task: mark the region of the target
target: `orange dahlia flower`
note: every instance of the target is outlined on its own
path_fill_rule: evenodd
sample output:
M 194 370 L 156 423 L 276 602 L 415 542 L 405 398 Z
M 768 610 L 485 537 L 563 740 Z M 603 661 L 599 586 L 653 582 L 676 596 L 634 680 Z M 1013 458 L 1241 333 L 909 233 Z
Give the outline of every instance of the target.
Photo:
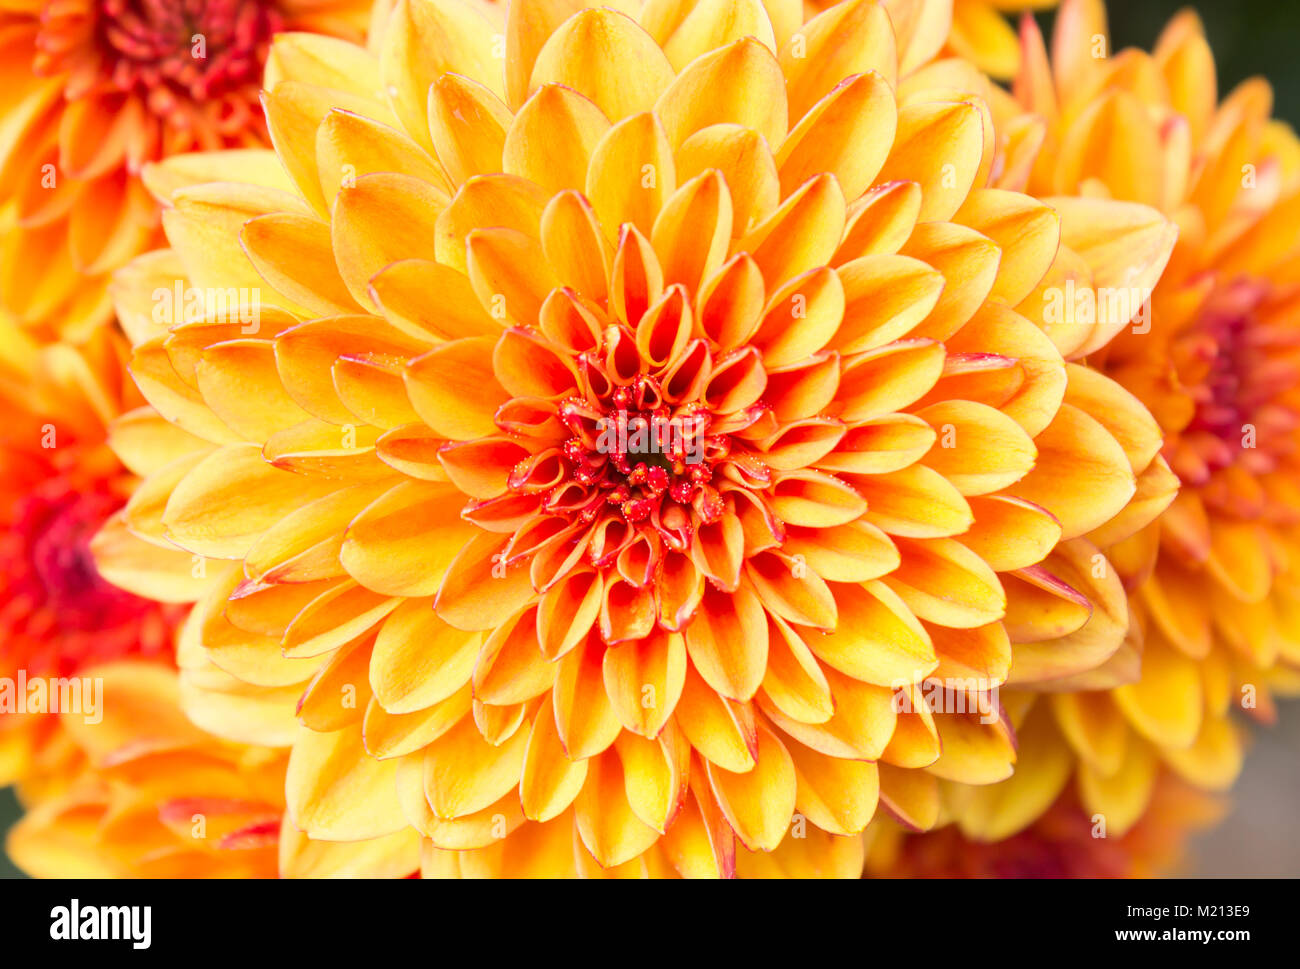
M 1017 775 L 1004 784 L 982 789 L 954 786 L 947 791 L 945 814 L 970 838 L 1000 842 L 1034 822 L 1074 778 L 1084 812 L 1106 816 L 1112 836 L 1140 823 L 1166 769 L 1204 790 L 1226 791 L 1241 770 L 1243 734 L 1229 716 L 1235 706 L 1268 720 L 1273 711 L 1271 692 L 1300 686 L 1300 571 L 1300 502 L 1295 489 L 1300 438 L 1296 329 L 1300 246 L 1293 212 L 1300 203 L 1300 145 L 1287 127 L 1269 119 L 1270 95 L 1263 81 L 1248 81 L 1219 104 L 1212 57 L 1193 13 L 1182 14 L 1169 25 L 1151 55 L 1133 49 L 1111 55 L 1101 3 L 1069 0 L 1059 10 L 1051 64 L 1033 19 L 1023 20 L 1024 65 L 1010 98 L 994 99 L 998 123 L 1042 130 L 1042 149 L 1007 187 L 1137 201 L 1160 208 L 1179 226 L 1179 240 L 1141 327 L 1123 327 L 1105 348 L 1080 343 L 1089 331 L 1059 317 L 1040 320 L 1060 351 L 1113 379 L 1146 405 L 1159 423 L 1162 467 L 1176 475 L 1182 491 L 1144 528 L 1104 528 L 1095 540 L 1119 572 L 1132 617 L 1127 642 L 1102 668 L 1049 683 L 1050 697 L 1009 697 L 1021 744 Z
M 127 656 L 149 657 L 170 664 L 172 636 L 182 608 L 127 594 L 97 574 L 90 544 L 106 521 L 124 505 L 136 479 L 108 446 L 107 427 L 112 419 L 143 403 L 125 372 L 125 342 L 104 330 L 79 349 L 63 344 L 39 346 L 11 324 L 0 327 L 0 403 L 6 415 L 0 433 L 0 677 L 6 688 L 0 688 L 0 785 L 24 778 L 34 784 L 47 767 L 42 754 L 57 728 L 48 680 L 80 676 L 86 667 Z M 151 588 L 155 600 L 191 600 L 205 585 L 188 581 L 178 566 L 190 557 L 172 547 L 151 549 L 131 538 L 132 550 L 121 558 L 122 568 L 138 569 L 153 561 L 172 586 L 170 593 L 161 583 Z M 115 445 L 129 459 L 133 417 L 117 425 Z M 103 545 L 115 545 L 114 534 L 105 532 L 96 540 Z
M 275 152 L 184 156 L 147 170 L 171 248 L 138 260 L 117 277 L 117 309 L 136 342 L 131 372 L 160 417 L 194 439 L 143 481 L 121 518 L 127 533 L 203 557 L 217 584 L 191 614 L 179 644 L 183 705 L 194 722 L 234 741 L 290 746 L 286 816 L 309 840 L 355 842 L 418 831 L 426 874 L 854 874 L 862 869 L 862 832 L 880 804 L 920 828 L 936 818 L 938 778 L 981 784 L 1007 777 L 1017 757 L 1011 725 L 991 694 L 1022 654 L 1026 679 L 1089 670 L 1121 647 L 1124 597 L 1087 573 L 1088 535 L 1128 507 L 1158 447 L 1150 415 L 1105 377 L 1066 362 L 1037 325 L 1019 312 L 1061 258 L 1096 282 L 1156 279 L 1173 244 L 1170 225 L 1150 208 L 1126 203 L 1062 200 L 1058 207 L 989 187 L 996 153 L 1032 158 L 1024 132 L 995 139 L 978 74 L 958 61 L 931 62 L 948 29 L 931 4 L 845 2 L 801 25 L 796 9 L 748 1 L 623 11 L 539 0 L 510 5 L 502 65 L 493 14 L 457 0 L 402 0 L 374 53 L 303 34 L 276 42 L 264 97 Z M 1054 653 L 1033 648 L 1093 604 L 1100 599 L 1088 641 Z M 143 594 L 157 578 L 141 572 L 123 579 Z M 121 578 L 110 547 L 100 563 Z
M 371 9 L 366 0 L 253 0 L 72 0 L 68 2 L 38 1 L 0 5 L 0 186 L 0 304 L 26 326 L 79 339 L 110 317 L 111 307 L 105 288 L 109 273 L 159 239 L 156 205 L 137 178 L 143 164 L 163 156 L 195 150 L 265 144 L 265 134 L 257 97 L 270 37 L 281 31 L 313 31 L 354 39 L 361 36 Z

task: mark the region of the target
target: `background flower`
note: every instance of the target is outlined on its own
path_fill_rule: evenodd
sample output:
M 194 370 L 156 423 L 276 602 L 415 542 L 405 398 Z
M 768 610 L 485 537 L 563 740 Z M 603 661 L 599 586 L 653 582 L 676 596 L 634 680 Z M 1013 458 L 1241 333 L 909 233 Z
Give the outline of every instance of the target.
M 1267 86 L 1251 80 L 1217 104 L 1213 61 L 1194 14 L 1183 14 L 1169 25 L 1152 56 L 1132 49 L 1111 55 L 1101 4 L 1069 0 L 1058 11 L 1051 64 L 1032 18 L 1023 20 L 1024 62 L 1013 89 L 1019 104 L 995 98 L 995 113 L 1003 124 L 1025 123 L 1025 108 L 1044 121 L 1042 149 L 1023 183 L 1031 192 L 1068 192 L 1141 201 L 1163 208 L 1181 229 L 1175 252 L 1151 299 L 1150 327 L 1123 328 L 1104 349 L 1078 345 L 1085 333 L 1068 325 L 1044 326 L 1065 356 L 1086 358 L 1146 404 L 1161 426 L 1162 459 L 1181 482 L 1180 495 L 1150 525 L 1117 533 L 1113 523 L 1095 537 L 1123 578 L 1133 622 L 1127 644 L 1103 668 L 1054 682 L 1051 696 L 1011 698 L 1021 744 L 1017 775 L 1003 785 L 980 790 L 954 787 L 946 791 L 946 812 L 968 838 L 1000 842 L 1033 823 L 1073 780 L 1085 813 L 1105 815 L 1113 835 L 1139 825 L 1167 770 L 1206 790 L 1226 791 L 1242 766 L 1242 731 L 1229 715 L 1237 705 L 1266 720 L 1273 716 L 1272 690 L 1293 691 L 1296 685 L 1295 578 L 1295 414 L 1292 372 L 1296 241 L 1288 213 L 1297 196 L 1297 142 L 1288 128 L 1270 120 Z
M 105 288 L 109 273 L 159 239 L 156 206 L 139 181 L 139 171 L 149 160 L 196 149 L 260 145 L 266 141 L 257 97 L 270 37 L 278 31 L 311 31 L 355 39 L 362 37 L 372 6 L 365 0 L 245 2 L 241 0 L 73 0 L 69 2 L 7 3 L 0 7 L 0 57 L 4 72 L 0 90 L 0 186 L 0 304 L 26 327 L 80 339 L 109 320 L 111 309 Z
M 110 420 L 143 403 L 124 370 L 125 341 L 105 329 L 80 348 L 62 344 L 40 346 L 11 324 L 0 329 L 0 396 L 6 416 L 0 431 L 0 634 L 0 676 L 15 684 L 20 672 L 29 679 L 78 676 L 90 666 L 133 655 L 171 664 L 172 639 L 183 609 L 123 592 L 97 573 L 90 544 L 107 520 L 125 504 L 135 478 L 108 446 L 107 429 Z M 63 748 L 57 741 L 57 716 L 0 712 L 0 785 L 25 779 L 29 796 L 41 789 L 40 777 L 62 758 Z M 170 592 L 156 586 L 155 596 L 171 601 L 193 597 L 204 585 L 190 582 L 178 567 Z M 186 558 L 179 550 L 155 548 L 122 558 L 124 569 L 142 568 L 152 559 Z M 133 427 L 130 418 L 118 426 L 116 445 L 128 457 Z M 114 543 L 111 531 L 99 536 L 101 545 Z M 170 562 L 161 572 L 173 574 Z
M 1047 10 L 1055 6 L 1059 0 L 952 0 L 952 2 L 931 3 L 925 17 L 935 24 L 935 28 L 946 33 L 945 51 L 968 61 L 998 80 L 1008 80 L 1014 75 L 1019 64 L 1020 50 L 1015 30 L 1007 19 L 1009 14 L 1027 10 Z M 915 18 L 916 4 L 881 0 L 897 29 L 904 31 Z M 806 6 L 819 10 L 834 5 L 826 0 L 807 0 Z
M 35 877 L 250 877 L 275 875 L 283 800 L 283 754 L 223 743 L 192 726 L 179 710 L 175 673 L 161 665 L 124 661 L 83 671 L 104 683 L 103 721 L 89 723 L 78 711 L 59 715 L 66 756 L 56 775 L 46 778 L 46 791 L 7 836 L 6 849 L 16 865 Z
M 1103 832 L 1097 815 L 1088 815 L 1068 789 L 1026 829 L 1011 837 L 993 842 L 967 840 L 956 826 L 948 826 L 926 834 L 908 834 L 900 827 L 876 823 L 868 833 L 867 875 L 874 877 L 1151 878 L 1184 870 L 1188 839 L 1221 820 L 1226 808 L 1223 801 L 1167 773 L 1161 773 L 1140 819 L 1119 836 Z
M 88 723 L 78 713 L 60 714 L 67 754 L 58 772 L 47 779 L 46 789 L 9 833 L 5 847 L 16 865 L 33 877 L 311 877 L 343 871 L 358 877 L 405 877 L 419 866 L 419 840 L 410 832 L 355 845 L 309 842 L 284 820 L 284 752 L 222 741 L 197 728 L 180 712 L 176 672 L 161 665 L 123 661 L 87 669 L 85 675 L 102 680 L 105 698 L 102 722 Z

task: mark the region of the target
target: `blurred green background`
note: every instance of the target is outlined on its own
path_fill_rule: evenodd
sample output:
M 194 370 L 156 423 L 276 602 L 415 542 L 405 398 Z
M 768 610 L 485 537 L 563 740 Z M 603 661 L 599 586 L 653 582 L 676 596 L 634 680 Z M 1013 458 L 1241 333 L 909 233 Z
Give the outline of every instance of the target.
M 1188 5 L 1200 12 L 1216 58 L 1220 95 L 1245 78 L 1260 74 L 1270 80 L 1276 93 L 1275 115 L 1295 125 L 1300 117 L 1300 76 L 1296 40 L 1300 35 L 1300 0 L 1210 0 L 1189 4 L 1180 0 L 1129 0 L 1109 4 L 1112 49 L 1134 46 L 1150 49 L 1165 21 Z M 1212 874 L 1300 874 L 1300 838 L 1296 838 L 1296 805 L 1300 803 L 1300 706 L 1293 704 L 1283 708 L 1279 728 L 1266 732 L 1261 731 L 1233 797 L 1236 808 L 1226 823 L 1195 843 L 1196 870 Z M 7 830 L 19 812 L 11 791 L 0 789 L 0 831 Z M 0 853 L 0 878 L 17 872 Z M 1050 11 L 1039 16 L 1045 33 L 1049 33 L 1053 15 Z

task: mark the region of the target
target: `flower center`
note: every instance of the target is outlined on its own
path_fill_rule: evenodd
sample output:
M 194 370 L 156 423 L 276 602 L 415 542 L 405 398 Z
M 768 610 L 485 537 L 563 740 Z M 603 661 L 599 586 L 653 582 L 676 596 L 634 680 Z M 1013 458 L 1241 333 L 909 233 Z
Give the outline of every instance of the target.
M 687 549 L 698 530 L 722 521 L 736 502 L 754 504 L 754 494 L 771 485 L 772 473 L 746 439 L 771 412 L 750 393 L 739 405 L 734 386 L 748 370 L 715 359 L 701 340 L 660 356 L 658 361 L 646 359 L 629 328 L 611 324 L 587 350 L 572 352 L 577 390 L 548 408 L 568 439 L 531 455 L 512 468 L 507 484 L 516 501 L 534 501 L 549 522 L 534 535 L 517 536 L 510 555 L 520 555 L 534 537 L 562 534 L 570 541 L 584 542 L 593 537 L 587 556 L 599 568 L 630 543 L 643 539 L 653 548 Z M 512 412 L 536 405 L 531 399 L 515 399 L 498 412 L 498 424 L 507 430 Z
M 179 127 L 188 127 L 183 105 L 236 97 L 239 102 L 254 102 L 271 36 L 283 27 L 283 19 L 272 4 L 239 0 L 75 0 L 70 3 L 47 2 L 42 12 L 34 72 L 46 76 L 68 73 L 68 97 L 102 94 L 136 95 L 144 99 L 150 112 Z
M 53 497 L 34 494 L 20 504 L 17 530 L 24 540 L 34 576 L 46 608 L 52 611 L 59 626 L 80 629 L 114 625 L 136 611 L 145 602 L 110 585 L 97 573 L 90 550 L 90 541 L 99 527 L 120 506 L 120 499 L 102 492 L 79 494 L 70 492 Z
M 1272 423 L 1278 415 L 1274 403 L 1293 382 L 1292 366 L 1275 366 L 1276 348 L 1269 345 L 1270 329 L 1259 321 L 1256 310 L 1261 296 L 1257 287 L 1245 282 L 1217 292 L 1200 317 L 1198 334 L 1190 350 L 1203 375 L 1189 387 L 1196 408 L 1187 431 L 1214 445 L 1200 449 L 1206 465 L 1212 470 L 1227 467 L 1245 456 L 1256 462 L 1263 458 L 1259 448 L 1282 437 L 1273 433 Z
M 727 455 L 731 444 L 725 436 L 708 434 L 713 416 L 701 404 L 686 405 L 675 410 L 664 404 L 660 384 L 654 376 L 638 375 L 630 384 L 616 387 L 594 400 L 572 397 L 560 406 L 560 418 L 574 434 L 562 449 L 568 465 L 567 480 L 590 493 L 592 501 L 578 514 L 594 520 L 601 502 L 615 507 L 628 522 L 639 523 L 662 511 L 665 501 L 685 508 L 695 506 L 703 522 L 715 521 L 722 513 L 722 503 L 711 483 L 716 462 Z

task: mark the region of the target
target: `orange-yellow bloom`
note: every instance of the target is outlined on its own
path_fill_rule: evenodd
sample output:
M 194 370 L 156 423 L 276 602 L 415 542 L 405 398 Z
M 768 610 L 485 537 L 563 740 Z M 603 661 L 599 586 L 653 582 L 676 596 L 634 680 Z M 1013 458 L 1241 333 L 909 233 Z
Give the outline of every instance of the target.
M 45 746 L 56 729 L 47 698 L 29 705 L 16 695 L 26 684 L 80 675 L 86 667 L 131 655 L 171 663 L 171 639 L 182 609 L 125 593 L 97 575 L 90 543 L 103 524 L 125 503 L 136 479 L 107 445 L 108 422 L 143 402 L 124 371 L 125 342 L 104 330 L 80 349 L 61 344 L 40 347 L 13 325 L 0 326 L 0 405 L 5 413 L 0 439 L 0 675 L 9 689 L 0 705 L 0 785 L 41 772 Z M 187 556 L 173 548 L 155 548 L 135 562 L 174 559 L 159 571 L 166 575 Z M 120 452 L 128 455 L 132 422 L 118 424 Z M 175 602 L 178 595 L 157 586 L 153 597 Z M 178 593 L 181 600 L 193 597 L 203 586 L 195 584 Z M 183 575 L 168 579 L 176 586 L 186 586 Z M 98 541 L 112 544 L 112 535 L 104 533 Z
M 126 661 L 87 669 L 83 673 L 104 683 L 102 721 L 90 722 L 78 712 L 59 714 L 63 761 L 22 819 L 10 830 L 5 848 L 16 865 L 35 877 L 95 877 L 274 876 L 283 802 L 283 753 L 237 746 L 210 737 L 188 722 L 179 709 L 175 671 L 157 664 Z
M 1010 722 L 989 696 L 1017 659 L 1025 682 L 1092 669 L 1121 648 L 1123 591 L 1089 574 L 1090 534 L 1129 506 L 1160 445 L 1150 415 L 1106 378 L 1065 360 L 1027 313 L 1059 260 L 1088 268 L 1088 284 L 1156 280 L 1173 245 L 1172 227 L 1151 208 L 1121 202 L 1037 199 L 993 188 L 995 154 L 1031 158 L 1026 131 L 996 140 L 978 73 L 958 61 L 932 62 L 948 31 L 929 4 L 844 2 L 801 26 L 797 3 L 649 4 L 638 13 L 537 0 L 509 7 L 502 69 L 493 14 L 457 0 L 403 0 L 388 22 L 376 54 L 302 34 L 276 44 L 264 97 L 275 153 L 190 155 L 149 169 L 171 248 L 138 260 L 117 277 L 118 312 L 136 344 L 132 371 L 145 397 L 193 442 L 161 453 L 124 515 L 127 532 L 203 557 L 216 585 L 192 612 L 179 644 L 183 703 L 193 721 L 231 740 L 292 747 L 286 782 L 287 818 L 311 840 L 354 842 L 419 832 L 426 874 L 855 874 L 862 868 L 861 833 L 878 805 L 920 828 L 936 818 L 938 778 L 983 785 L 1009 776 L 1017 756 Z M 101 561 L 118 582 L 147 595 L 156 577 L 124 574 L 109 551 Z M 1072 647 L 1049 652 L 1032 644 L 1088 625 Z
M 316 31 L 354 39 L 361 36 L 371 9 L 366 0 L 254 0 L 73 0 L 69 2 L 37 1 L 0 7 L 0 219 L 0 305 L 31 329 L 81 338 L 109 319 L 108 274 L 159 239 L 156 205 L 137 178 L 144 164 L 160 157 L 195 150 L 265 144 L 265 130 L 256 96 L 271 35 L 279 31 Z
M 1227 790 L 1242 767 L 1242 732 L 1229 715 L 1236 706 L 1267 720 L 1272 714 L 1272 690 L 1295 690 L 1300 664 L 1297 467 L 1300 427 L 1295 326 L 1298 240 L 1294 212 L 1300 201 L 1300 147 L 1290 129 L 1269 119 L 1270 94 L 1262 80 L 1249 81 L 1218 103 L 1213 60 L 1194 14 L 1183 14 L 1170 24 L 1151 55 L 1133 49 L 1110 55 L 1101 3 L 1069 0 L 1059 10 L 1051 63 L 1032 18 L 1023 20 L 1024 64 L 1011 97 L 994 102 L 999 125 L 1042 127 L 1043 149 L 1012 185 L 1036 193 L 1076 193 L 1082 197 L 1127 199 L 1159 207 L 1179 226 L 1179 240 L 1141 326 L 1114 328 L 1097 302 L 1097 323 L 1119 331 L 1105 348 L 1087 345 L 1089 329 L 1057 314 L 1043 325 L 1063 355 L 1086 360 L 1145 404 L 1158 422 L 1164 474 L 1174 473 L 1182 489 L 1176 498 L 1162 485 L 1157 518 L 1149 512 L 1154 490 L 1141 484 L 1132 507 L 1145 528 L 1105 526 L 1095 538 L 1121 577 L 1131 619 L 1126 645 L 1101 668 L 1050 683 L 1051 696 L 1006 698 L 1021 742 L 1017 775 L 1004 784 L 980 789 L 954 786 L 945 792 L 945 814 L 967 838 L 1000 842 L 1034 822 L 1071 783 L 1085 813 L 1105 815 L 1112 837 L 1139 824 L 1166 771 L 1206 791 Z M 1066 278 L 1055 289 L 1067 312 L 1079 309 Z

